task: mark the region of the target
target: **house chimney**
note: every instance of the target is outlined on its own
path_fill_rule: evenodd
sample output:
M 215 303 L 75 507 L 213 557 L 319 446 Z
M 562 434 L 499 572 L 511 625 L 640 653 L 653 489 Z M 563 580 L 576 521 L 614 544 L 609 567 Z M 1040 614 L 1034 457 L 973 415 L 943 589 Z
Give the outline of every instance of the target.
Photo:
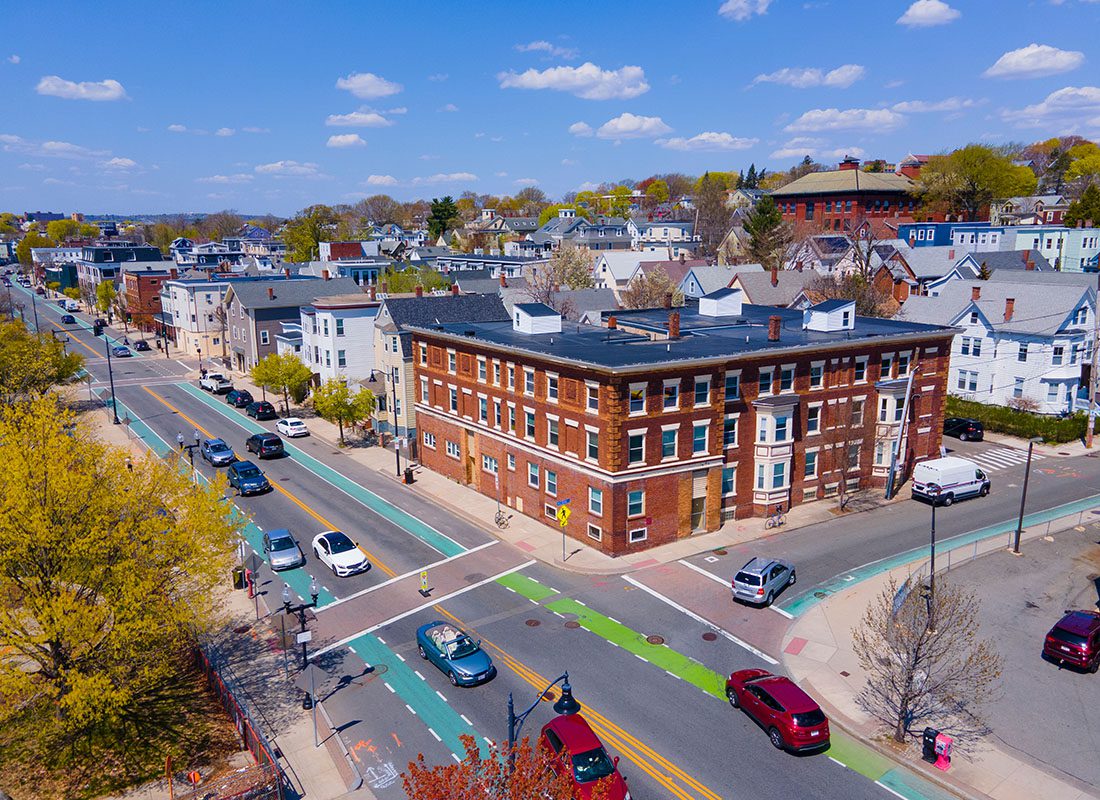
M 291 269 L 289 268 L 284 268 L 284 275 L 288 280 L 291 276 Z
M 451 294 L 455 297 L 459 296 L 459 287 L 457 283 L 453 283 L 451 286 Z
M 375 301 L 377 298 L 376 286 L 372 283 L 369 287 L 369 296 L 371 301 Z
M 1029 250 L 1025 257 L 1025 270 L 1030 271 L 1035 271 L 1035 263 L 1031 259 L 1030 255 L 1031 255 Z
M 415 295 L 419 298 L 423 296 L 423 287 L 419 284 L 415 286 Z
M 673 297 L 672 293 L 666 293 L 664 300 L 664 309 L 672 309 L 672 301 Z
M 803 272 L 804 266 L 803 262 L 800 260 L 796 262 L 795 267 L 796 271 L 801 272 L 799 273 Z
M 980 298 L 981 290 L 981 286 L 973 286 L 971 296 L 972 301 L 977 302 Z
M 681 251 L 680 255 L 679 256 L 679 260 L 680 264 L 684 264 L 685 262 L 685 256 L 684 252 Z
M 171 279 L 176 279 L 178 274 L 177 269 L 174 267 L 169 269 L 169 275 Z
M 860 165 L 860 159 L 845 155 L 847 156 L 839 163 L 839 170 L 858 170 Z
M 774 268 L 771 271 L 771 284 L 773 287 L 778 286 L 779 282 L 778 275 L 778 269 Z
M 949 250 L 948 256 L 948 260 L 954 260 L 955 256 L 955 249 L 953 248 Z
M 384 294 L 388 294 L 388 282 L 384 281 L 381 284 L 381 292 Z
M 768 341 L 779 341 L 782 317 L 776 315 L 770 315 L 768 322 Z
M 608 317 L 607 324 L 607 329 L 617 329 L 617 318 L 614 314 Z
M 1014 309 L 1014 298 L 1006 298 L 1005 303 L 1004 322 L 1008 322 L 1012 320 Z
M 322 278 L 324 281 L 328 281 L 330 277 L 329 271 L 326 269 L 322 271 Z
M 680 312 L 673 312 L 669 314 L 668 325 L 668 339 L 676 339 L 680 338 Z
M 506 276 L 504 272 L 502 271 L 499 276 L 499 281 L 500 287 L 505 288 L 508 286 Z
M 267 290 L 269 300 L 273 300 L 275 296 L 274 291 L 274 287 L 268 287 Z

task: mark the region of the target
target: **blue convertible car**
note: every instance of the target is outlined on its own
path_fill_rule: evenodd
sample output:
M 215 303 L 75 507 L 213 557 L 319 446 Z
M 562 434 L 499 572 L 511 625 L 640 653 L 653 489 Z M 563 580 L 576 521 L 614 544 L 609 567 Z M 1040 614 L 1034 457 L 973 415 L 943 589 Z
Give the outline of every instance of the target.
M 493 679 L 497 671 L 490 658 L 480 647 L 480 642 L 476 642 L 462 631 L 443 621 L 435 621 L 418 627 L 416 637 L 420 656 L 429 661 L 446 674 L 454 686 L 471 686 Z

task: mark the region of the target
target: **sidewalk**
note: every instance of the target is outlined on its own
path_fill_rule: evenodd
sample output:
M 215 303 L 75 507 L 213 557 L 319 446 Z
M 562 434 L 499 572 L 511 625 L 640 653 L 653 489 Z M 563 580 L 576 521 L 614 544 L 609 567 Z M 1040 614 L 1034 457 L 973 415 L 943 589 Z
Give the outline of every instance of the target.
M 851 631 L 858 625 L 868 604 L 872 602 L 893 577 L 899 586 L 912 575 L 921 576 L 927 573 L 927 561 L 916 561 L 861 582 L 818 603 L 796 619 L 783 636 L 781 658 L 786 672 L 820 701 L 833 723 L 895 762 L 901 762 L 920 775 L 963 797 L 985 800 L 1032 800 L 1037 797 L 1078 800 L 1099 796 L 1073 782 L 1059 778 L 1010 754 L 986 738 L 976 747 L 954 754 L 950 771 L 942 772 L 921 760 L 919 741 L 897 746 L 884 732 L 883 727 L 857 705 L 856 696 L 867 682 L 851 643 Z M 955 565 L 1005 547 L 1005 540 L 999 536 L 971 545 L 963 545 L 955 551 L 937 552 L 938 563 L 950 565 L 953 552 Z M 1024 540 L 1037 538 L 1053 530 L 1068 529 L 1078 524 L 1079 517 L 1073 514 L 1050 527 L 1037 525 L 1024 531 Z

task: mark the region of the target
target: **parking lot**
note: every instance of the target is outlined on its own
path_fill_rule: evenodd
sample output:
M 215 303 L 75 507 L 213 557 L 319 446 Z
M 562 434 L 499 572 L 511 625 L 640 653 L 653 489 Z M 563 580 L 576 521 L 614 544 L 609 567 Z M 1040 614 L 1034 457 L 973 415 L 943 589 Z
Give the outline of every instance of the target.
M 1037 765 L 1093 787 L 1100 786 L 1100 763 L 1095 756 L 1100 749 L 1100 676 L 1061 668 L 1041 658 L 1044 635 L 1067 609 L 1095 609 L 1100 598 L 1100 529 L 1087 524 L 1083 532 L 1071 530 L 1056 534 L 1053 542 L 1038 539 L 1024 543 L 1020 557 L 1001 550 L 952 570 L 948 577 L 974 591 L 980 600 L 980 637 L 993 639 L 1003 659 L 1003 695 L 988 706 L 986 717 L 995 738 Z

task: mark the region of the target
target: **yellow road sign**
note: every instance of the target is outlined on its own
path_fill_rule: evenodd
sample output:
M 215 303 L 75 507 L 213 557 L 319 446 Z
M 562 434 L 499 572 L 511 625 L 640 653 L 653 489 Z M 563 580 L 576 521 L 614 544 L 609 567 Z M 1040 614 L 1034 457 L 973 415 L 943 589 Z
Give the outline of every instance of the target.
M 571 511 L 568 505 L 563 505 L 558 508 L 556 515 L 561 527 L 565 527 L 568 523 L 569 519 L 571 515 Z

